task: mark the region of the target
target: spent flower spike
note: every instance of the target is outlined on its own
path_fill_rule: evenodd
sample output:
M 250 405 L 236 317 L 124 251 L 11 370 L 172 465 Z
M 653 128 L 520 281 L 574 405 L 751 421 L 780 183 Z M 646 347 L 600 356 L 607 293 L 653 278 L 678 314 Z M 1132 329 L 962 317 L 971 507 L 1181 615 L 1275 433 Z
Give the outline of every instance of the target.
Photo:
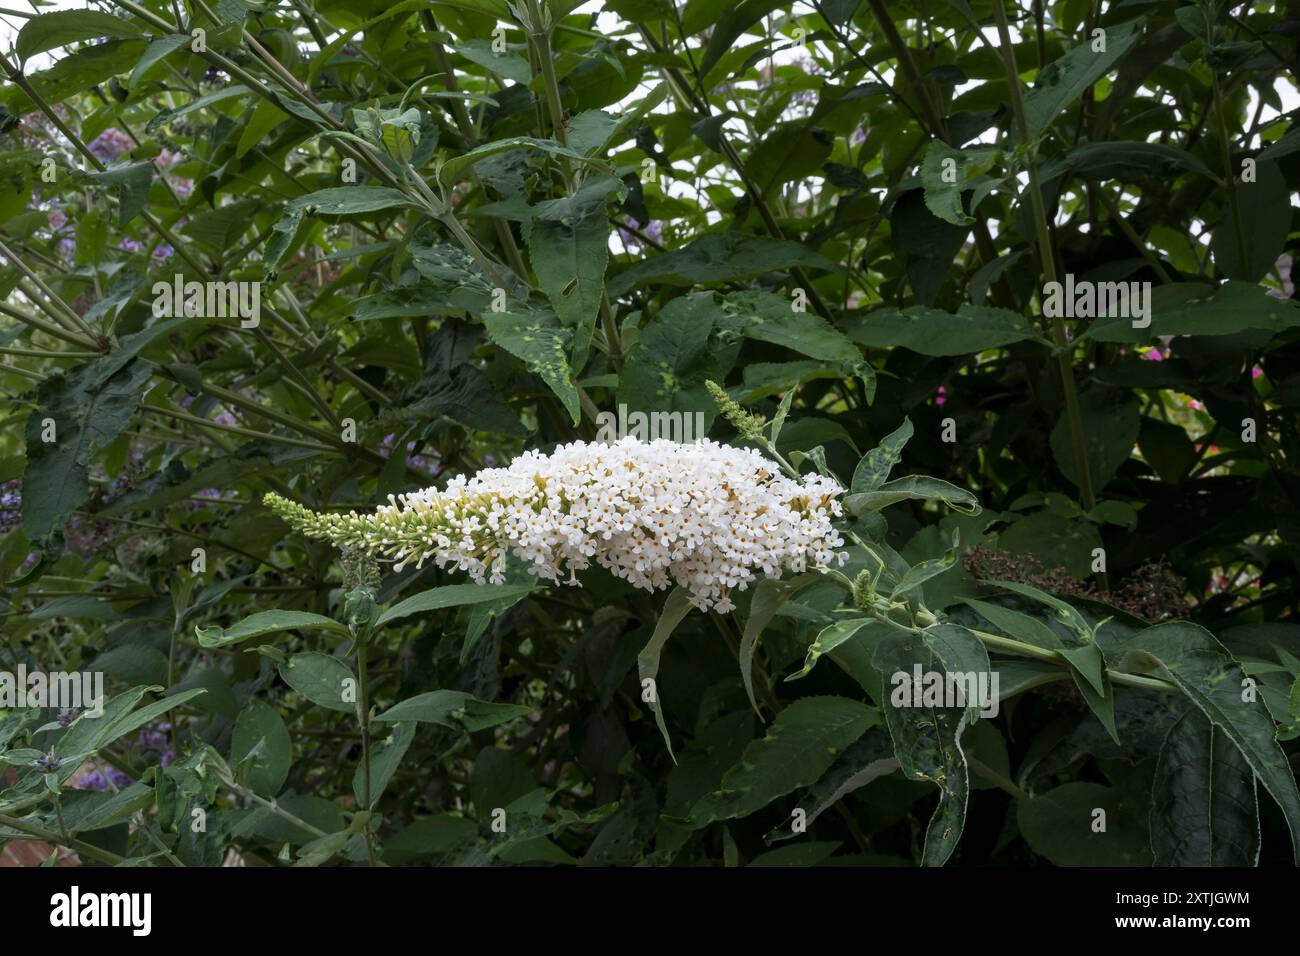
M 456 477 L 442 490 L 432 488 L 392 497 L 372 515 L 320 514 L 271 493 L 265 503 L 295 529 L 311 537 L 396 560 L 398 569 L 411 562 L 466 571 L 475 582 L 503 583 L 508 554 L 523 560 L 531 573 L 550 582 L 577 584 L 576 573 L 597 564 L 642 590 L 662 590 L 676 584 L 686 589 L 696 607 L 724 612 L 733 609 L 732 592 L 745 589 L 762 574 L 771 577 L 829 567 L 846 559 L 832 521 L 843 513 L 838 497 L 844 489 L 822 474 L 791 478 L 756 450 L 730 447 L 709 440 L 687 443 L 626 437 L 615 443 L 572 442 L 548 454 L 528 450 L 504 468 L 487 468 L 470 478 Z

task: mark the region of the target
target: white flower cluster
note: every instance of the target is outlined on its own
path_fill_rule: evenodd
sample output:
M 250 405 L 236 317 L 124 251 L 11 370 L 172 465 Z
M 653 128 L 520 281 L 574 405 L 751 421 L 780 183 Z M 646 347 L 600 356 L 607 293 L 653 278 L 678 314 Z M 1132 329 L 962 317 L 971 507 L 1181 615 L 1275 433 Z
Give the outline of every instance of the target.
M 303 533 L 396 559 L 399 567 L 411 561 L 457 567 L 478 582 L 501 582 L 508 553 L 525 560 L 534 575 L 556 582 L 596 563 L 643 590 L 666 589 L 675 583 L 685 588 L 699 609 L 732 610 L 731 592 L 746 589 L 760 571 L 769 577 L 842 563 L 846 555 L 835 551 L 844 543 L 831 522 L 843 512 L 837 497 L 843 490 L 834 480 L 818 475 L 789 479 L 757 451 L 730 447 L 708 440 L 685 444 L 664 440 L 644 442 L 630 436 L 612 444 L 576 442 L 561 446 L 548 455 L 529 450 L 505 468 L 489 468 L 468 479 L 459 476 L 441 490 L 431 488 L 391 498 L 372 515 L 320 515 L 271 495 L 267 503 Z

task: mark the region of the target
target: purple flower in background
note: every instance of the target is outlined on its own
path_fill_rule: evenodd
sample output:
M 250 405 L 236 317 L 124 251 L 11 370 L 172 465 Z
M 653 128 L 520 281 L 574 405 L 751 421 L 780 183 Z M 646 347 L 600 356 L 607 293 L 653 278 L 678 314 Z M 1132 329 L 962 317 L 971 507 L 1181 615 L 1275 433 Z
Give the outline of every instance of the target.
M 935 404 L 942 407 L 947 401 L 945 386 L 941 385 L 938 386 L 936 396 L 934 400 Z
M 130 776 L 114 767 L 108 767 L 105 771 L 95 770 L 82 775 L 73 782 L 73 788 L 83 790 L 106 791 L 113 787 L 120 789 L 130 786 L 133 781 Z
M 21 479 L 14 479 L 0 485 L 0 533 L 7 533 L 17 529 L 21 523 Z
M 129 237 L 124 237 L 119 243 L 119 249 L 131 253 L 137 253 L 142 251 L 144 247 L 142 243 Z
M 651 220 L 643 226 L 630 216 L 624 216 L 624 222 L 632 226 L 639 228 L 644 235 L 655 242 L 663 245 L 663 222 L 658 220 Z M 630 251 L 640 251 L 645 245 L 639 237 L 633 234 L 625 232 L 623 234 L 624 241 Z
M 89 144 L 90 151 L 103 162 L 112 162 L 117 160 L 120 156 L 133 148 L 134 144 L 128 136 L 115 128 L 107 128 Z
M 174 250 L 171 245 L 164 243 L 160 243 L 153 251 L 152 258 L 156 261 L 163 261 L 171 258 L 174 254 Z
M 414 440 L 406 444 L 406 462 L 408 467 L 414 470 L 430 476 L 436 476 L 441 469 L 441 455 L 435 451 L 429 454 L 416 454 L 416 449 L 421 446 Z M 396 435 L 388 434 L 381 443 L 381 448 L 388 452 L 391 457 L 396 439 Z
M 143 728 L 138 736 L 137 745 L 141 750 L 153 750 L 161 752 L 166 751 L 168 747 L 168 737 L 172 726 L 167 721 L 155 724 L 147 725 Z

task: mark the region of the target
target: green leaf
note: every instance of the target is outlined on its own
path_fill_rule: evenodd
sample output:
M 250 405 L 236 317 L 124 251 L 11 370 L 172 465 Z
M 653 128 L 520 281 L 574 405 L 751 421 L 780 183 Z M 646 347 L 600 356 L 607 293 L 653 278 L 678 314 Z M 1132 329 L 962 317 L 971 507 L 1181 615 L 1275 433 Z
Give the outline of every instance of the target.
M 1095 783 L 1074 782 L 1062 785 L 1042 795 L 1016 799 L 1016 817 L 1022 835 L 1034 851 L 1058 866 L 1102 867 L 1109 866 L 1146 866 L 1151 862 L 1147 825 L 1149 802 L 1144 795 L 1120 790 Z M 1104 811 L 1104 830 L 1093 829 L 1103 824 L 1097 810 Z
M 43 14 L 27 20 L 18 34 L 14 50 L 24 63 L 34 55 L 52 50 L 80 40 L 97 39 L 101 37 L 129 38 L 142 36 L 145 32 L 142 26 L 130 20 L 94 10 L 65 10 Z
M 844 500 L 844 507 L 855 516 L 877 511 L 903 500 L 938 500 L 954 510 L 969 515 L 978 515 L 982 509 L 977 497 L 972 493 L 940 479 L 924 476 L 908 476 L 886 482 L 877 489 L 848 495 Z
M 745 169 L 760 196 L 766 196 L 786 183 L 804 179 L 819 172 L 823 164 L 832 154 L 833 138 L 827 131 L 811 127 L 804 120 L 781 124 L 767 134 L 752 150 L 745 163 Z
M 1230 279 L 1254 282 L 1271 273 L 1279 255 L 1283 252 L 1291 226 L 1292 214 L 1289 184 L 1275 162 L 1261 162 L 1256 165 L 1256 178 L 1254 182 L 1237 182 L 1232 188 L 1233 196 L 1222 204 L 1222 216 L 1214 229 L 1211 250 L 1219 272 Z M 1234 201 L 1239 218 L 1233 216 Z M 1240 225 L 1240 246 L 1238 242 L 1238 221 Z
M 760 809 L 779 797 L 816 782 L 848 747 L 880 720 L 878 712 L 862 703 L 842 697 L 820 696 L 796 700 L 780 712 L 768 729 L 765 737 L 750 744 L 738 764 L 726 773 L 718 790 L 705 796 L 693 806 L 688 817 L 689 825 L 696 830 L 717 821 L 745 816 Z
M 127 84 L 129 89 L 135 90 L 137 86 L 153 66 L 170 54 L 182 48 L 190 45 L 194 38 L 187 34 L 174 34 L 152 40 L 135 65 Z
M 258 147 L 274 129 L 289 118 L 289 114 L 282 110 L 274 103 L 263 99 L 253 109 L 243 130 L 240 135 L 236 148 L 236 158 L 241 158 L 251 150 Z
M 794 267 L 835 271 L 838 266 L 800 243 L 727 232 L 707 234 L 676 250 L 661 253 L 644 259 L 623 270 L 609 282 L 609 294 L 615 298 L 640 285 L 659 284 L 686 286 L 708 283 L 721 283 Z
M 963 303 L 955 314 L 921 305 L 901 309 L 885 308 L 856 317 L 846 322 L 846 334 L 854 341 L 873 348 L 903 347 L 923 355 L 942 356 L 965 355 L 1022 341 L 1031 340 L 1047 344 L 1024 316 L 1001 308 Z
M 958 844 L 964 827 L 969 788 L 967 761 L 959 739 L 978 710 L 976 701 L 968 699 L 961 706 L 937 706 L 915 698 L 922 688 L 912 688 L 914 669 L 918 664 L 926 674 L 969 676 L 977 681 L 984 674 L 991 690 L 992 673 L 984 646 L 967 629 L 951 624 L 939 624 L 926 629 L 918 635 L 897 634 L 879 644 L 872 662 L 894 687 L 884 713 L 899 764 L 907 778 L 932 782 L 940 789 L 939 802 L 928 824 L 922 858 L 923 866 L 943 866 Z
M 900 765 L 893 753 L 891 738 L 883 729 L 873 727 L 843 753 L 818 781 L 810 787 L 798 804 L 797 810 L 803 810 L 805 830 L 825 811 L 850 794 L 877 779 L 898 770 Z M 791 819 L 778 826 L 765 835 L 764 840 L 769 844 L 793 838 L 801 834 L 792 826 L 796 815 L 792 813 Z
M 747 866 L 753 867 L 813 867 L 824 863 L 842 844 L 837 841 L 811 841 L 769 851 L 754 858 Z
M 99 793 L 91 791 L 75 791 L 65 792 L 62 799 L 61 814 L 62 824 L 69 833 L 83 833 L 96 831 L 129 821 L 135 814 L 152 805 L 154 801 L 154 789 L 137 781 L 114 793 Z
M 722 314 L 710 292 L 688 294 L 675 298 L 642 327 L 638 340 L 628 352 L 617 392 L 618 401 L 634 411 L 649 415 L 659 412 L 677 412 L 683 415 L 682 421 L 696 421 L 690 416 L 699 413 L 706 432 L 716 416 L 716 405 L 707 391 L 706 380 L 721 381 L 730 370 L 735 351 L 717 347 L 717 324 Z
M 987 168 L 995 153 L 989 148 L 957 149 L 938 139 L 931 141 L 921 165 L 920 176 L 923 185 L 925 206 L 937 217 L 955 225 L 966 225 L 974 220 L 963 211 L 962 192 L 969 187 L 966 181 L 972 172 L 977 174 Z
M 357 684 L 355 676 L 348 666 L 335 657 L 317 652 L 298 653 L 278 667 L 279 673 L 289 686 L 320 706 L 342 712 L 355 712 L 357 707 Z M 350 695 L 351 700 L 345 700 Z
M 477 832 L 476 824 L 467 818 L 445 814 L 417 817 L 402 830 L 384 841 L 384 860 L 392 865 L 399 865 L 423 857 L 448 852 L 473 839 Z
M 737 39 L 759 20 L 786 5 L 780 0 L 741 0 L 737 3 L 723 5 L 722 14 L 714 25 L 700 63 L 699 76 L 704 78 L 723 55 L 732 49 Z
M 1085 38 L 1061 57 L 1040 70 L 1033 89 L 1024 96 L 1024 110 L 1027 122 L 1029 141 L 1040 139 L 1057 115 L 1071 104 L 1113 68 L 1116 63 L 1136 45 L 1141 35 L 1145 20 L 1140 18 L 1125 23 L 1104 28 L 1106 48 L 1104 52 L 1094 52 L 1091 38 Z
M 498 312 L 487 310 L 480 315 L 489 337 L 496 345 L 518 358 L 551 389 L 569 414 L 574 425 L 581 421 L 580 402 L 569 363 L 569 347 L 573 337 L 572 331 L 562 326 L 555 314 L 548 308 L 535 308 L 512 301 L 508 302 L 510 311 Z
M 642 697 L 653 712 L 657 726 L 675 764 L 676 758 L 663 714 L 657 679 L 663 647 L 676 628 L 692 608 L 689 592 L 678 586 L 669 595 L 651 636 L 637 657 L 638 676 L 642 689 Z
M 196 688 L 175 693 L 137 709 L 131 709 L 148 690 L 162 691 L 161 687 L 146 688 L 141 687 L 115 698 L 124 705 L 119 709 L 111 710 L 105 707 L 105 716 L 95 720 L 83 720 L 90 725 L 89 738 L 80 741 L 86 751 L 97 750 L 133 733 L 140 728 L 185 703 L 206 693 L 205 688 Z M 66 744 L 70 747 L 78 742 L 71 731 L 60 741 L 59 754 L 69 754 L 77 751 L 62 748 Z
M 103 388 L 114 375 L 137 355 L 156 340 L 194 322 L 196 317 L 180 316 L 174 318 L 161 320 L 137 332 L 121 337 L 115 350 L 94 363 L 91 384 L 93 388 Z
M 1168 731 L 1156 765 L 1150 821 L 1150 835 L 1155 865 L 1186 867 L 1230 866 L 1245 867 L 1259 864 L 1260 832 L 1255 774 L 1241 752 L 1234 746 L 1223 730 L 1213 725 L 1197 711 L 1189 711 Z
M 909 568 L 890 594 L 890 600 L 895 601 L 909 592 L 921 586 L 924 582 L 945 572 L 955 565 L 959 546 L 959 527 L 953 527 L 951 547 L 939 558 L 927 559 Z
M 1087 178 L 1102 181 L 1116 179 L 1127 181 L 1157 177 L 1171 181 L 1179 170 L 1192 171 L 1211 179 L 1218 179 L 1214 172 L 1198 158 L 1187 151 L 1163 144 L 1134 141 L 1105 141 L 1085 143 L 1072 149 L 1067 153 L 1042 164 L 1038 170 L 1040 181 L 1047 182 L 1069 172 L 1081 174 Z
M 359 763 L 354 773 L 353 790 L 358 806 L 373 810 L 378 804 L 389 782 L 399 766 L 414 738 L 416 727 L 414 722 L 398 722 L 388 736 L 376 741 L 370 756 L 369 802 L 365 801 L 366 787 L 366 775 L 364 763 Z
M 145 48 L 145 41 L 138 39 L 110 40 L 101 44 L 83 47 L 61 59 L 52 68 L 27 76 L 28 82 L 48 104 L 57 104 L 79 93 L 83 93 L 123 71 L 136 61 Z M 7 84 L 0 92 L 0 109 L 5 109 L 20 117 L 39 108 L 23 90 L 12 84 Z
M 126 429 L 141 398 L 152 368 L 143 361 L 131 361 L 100 382 L 101 362 L 116 362 L 111 356 L 79 367 L 70 372 L 52 374 L 37 388 L 36 406 L 27 418 L 26 433 L 27 463 L 23 478 L 22 516 L 24 532 L 33 542 L 63 528 L 74 511 L 85 503 L 90 493 L 88 471 L 92 458 Z
M 86 172 L 86 177 L 93 182 L 118 188 L 119 205 L 118 226 L 122 228 L 145 208 L 155 169 L 153 162 L 147 160 L 142 162 L 114 165 L 102 171 Z
M 993 580 L 988 583 L 1035 600 L 1052 608 L 1064 625 L 1084 640 L 1091 640 L 1091 629 L 1086 620 L 1078 610 L 1066 602 L 1033 586 L 1017 582 L 1002 580 Z
M 1090 685 L 1099 693 L 1104 693 L 1105 689 L 1104 678 L 1105 664 L 1099 647 L 1094 643 L 1089 642 L 1081 645 L 1061 648 L 1060 652 Z
M 845 335 L 816 313 L 796 311 L 791 299 L 760 291 L 729 293 L 721 298 L 721 307 L 724 313 L 732 318 L 746 337 L 782 346 L 815 359 L 853 364 L 862 362 L 862 354 Z
M 195 98 L 175 109 L 164 109 L 149 120 L 145 127 L 145 133 L 153 133 L 163 129 L 173 121 L 223 101 L 244 96 L 252 92 L 249 88 L 240 84 L 233 84 Z
M 609 222 L 605 206 L 607 197 L 622 186 L 618 180 L 606 176 L 587 182 L 574 196 L 541 203 L 532 208 L 536 218 L 525 230 L 530 258 L 539 283 L 561 324 L 573 332 L 572 367 L 580 371 L 586 363 L 604 289 L 604 279 L 609 253 Z
M 281 216 L 272 227 L 273 234 L 267 242 L 263 258 L 264 268 L 268 276 L 273 276 L 277 267 L 294 239 L 304 216 L 337 216 L 369 213 L 392 208 L 415 205 L 403 191 L 388 187 L 352 185 L 322 189 L 297 198 L 287 203 Z
M 901 460 L 903 449 L 914 433 L 910 418 L 905 417 L 902 424 L 883 439 L 878 445 L 863 456 L 855 469 L 851 484 L 850 491 L 855 494 L 876 491 L 886 482 L 891 471 Z
M 473 39 L 457 45 L 454 48 L 457 53 L 474 63 L 500 76 L 517 83 L 526 85 L 530 83 L 532 76 L 528 61 L 516 52 L 497 53 L 492 48 L 492 41 L 480 39 Z
M 1105 671 L 1105 663 L 1101 650 L 1097 644 L 1090 642 L 1080 646 L 1060 648 L 1060 652 L 1069 662 L 1071 675 L 1079 692 L 1117 746 L 1122 746 L 1116 724 L 1114 691 L 1111 681 Z
M 444 727 L 473 733 L 503 724 L 532 713 L 532 708 L 522 705 L 482 701 L 465 692 L 445 689 L 423 693 L 403 701 L 372 719 L 379 722 L 406 721 L 434 723 Z
M 1215 288 L 1199 283 L 1175 283 L 1157 286 L 1151 292 L 1151 324 L 1145 328 L 1133 328 L 1131 319 L 1122 318 L 1096 319 L 1083 337 L 1103 342 L 1134 343 L 1150 341 L 1158 337 L 1181 335 L 1219 336 L 1236 334 L 1251 328 L 1277 332 L 1300 325 L 1300 303 L 1268 295 L 1268 290 L 1253 283 L 1231 280 Z
M 809 674 L 821 656 L 834 650 L 854 636 L 862 628 L 872 622 L 872 618 L 863 617 L 836 622 L 822 629 L 807 650 L 804 664 L 801 670 L 787 677 L 786 681 L 797 680 Z
M 469 176 L 471 170 L 478 162 L 508 151 L 521 150 L 537 151 L 556 157 L 563 157 L 578 163 L 604 165 L 602 161 L 585 156 L 581 153 L 565 147 L 554 141 L 529 137 L 513 137 L 488 143 L 448 160 L 439 168 L 438 177 L 442 184 L 450 186 Z
M 419 593 L 398 603 L 382 613 L 376 622 L 376 628 L 411 615 L 454 607 L 523 598 L 535 588 L 534 584 L 499 585 L 466 583 L 436 587 Z
M 255 699 L 246 706 L 236 721 L 232 739 L 230 765 L 238 780 L 242 777 L 246 785 L 261 797 L 268 799 L 274 798 L 287 778 L 292 756 L 292 743 L 287 729 L 278 711 L 268 703 Z
M 1300 126 L 1290 130 L 1278 140 L 1266 148 L 1256 157 L 1258 162 L 1271 162 L 1300 151 Z
M 765 578 L 759 581 L 755 588 L 739 646 L 738 659 L 742 678 L 748 698 L 755 713 L 760 714 L 753 687 L 753 661 L 762 632 L 785 602 L 799 589 L 822 577 L 819 572 L 809 572 L 790 578 L 781 579 Z
M 1276 739 L 1276 727 L 1261 700 L 1249 704 L 1242 699 L 1246 676 L 1241 667 L 1208 630 L 1189 622 L 1173 621 L 1150 627 L 1137 633 L 1122 645 L 1126 654 L 1140 654 L 1154 659 L 1215 726 L 1220 728 L 1245 757 L 1251 768 L 1281 808 L 1291 833 L 1294 858 L 1300 864 L 1300 794 L 1286 756 Z
M 1141 413 L 1136 397 L 1126 391 L 1115 397 L 1092 390 L 1084 393 L 1079 402 L 1087 465 L 1091 478 L 1091 488 L 1099 494 L 1131 455 L 1137 443 L 1141 425 Z M 1078 487 L 1081 483 L 1073 437 L 1067 413 L 1062 411 L 1050 439 L 1054 458 L 1062 473 Z
M 976 599 L 962 598 L 961 600 L 989 621 L 997 628 L 1016 640 L 1044 649 L 1055 650 L 1062 648 L 1063 643 L 1054 631 L 1040 620 L 1016 610 Z
M 205 627 L 195 626 L 195 633 L 200 647 L 211 648 L 224 647 L 253 638 L 290 630 L 326 630 L 345 637 L 350 636 L 347 627 L 334 619 L 310 612 L 279 610 L 271 610 L 252 614 L 231 627 L 225 628 L 218 626 Z

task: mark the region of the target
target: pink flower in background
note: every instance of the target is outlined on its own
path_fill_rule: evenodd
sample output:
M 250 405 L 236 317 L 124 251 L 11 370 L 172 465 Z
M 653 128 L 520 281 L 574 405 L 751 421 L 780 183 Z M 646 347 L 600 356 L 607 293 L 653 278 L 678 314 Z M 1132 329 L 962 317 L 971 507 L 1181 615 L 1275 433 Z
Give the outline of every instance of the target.
M 947 399 L 946 396 L 946 388 L 941 384 L 937 389 L 936 397 L 934 401 L 936 405 L 941 406 L 945 404 Z
M 1262 369 L 1258 364 L 1252 368 L 1251 374 L 1253 380 L 1260 378 L 1264 374 Z

